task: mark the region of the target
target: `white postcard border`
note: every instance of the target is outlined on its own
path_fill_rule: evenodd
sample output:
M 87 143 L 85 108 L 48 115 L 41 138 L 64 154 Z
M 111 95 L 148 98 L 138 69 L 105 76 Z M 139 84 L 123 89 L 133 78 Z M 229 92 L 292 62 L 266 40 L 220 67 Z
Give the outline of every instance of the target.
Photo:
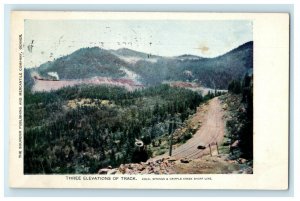
M 288 156 L 289 78 L 289 14 L 279 13 L 198 13 L 141 13 L 129 12 L 125 13 L 115 12 L 105 12 L 101 13 L 93 12 L 16 12 L 11 14 L 11 27 L 10 104 L 10 122 L 9 129 L 10 133 L 9 154 L 9 181 L 11 187 L 57 188 L 123 188 L 128 189 L 132 188 L 139 189 L 265 189 L 282 190 L 288 188 Z M 24 36 L 24 19 L 55 20 L 66 19 L 121 20 L 194 20 L 253 20 L 254 60 L 254 174 L 250 175 L 156 175 L 126 175 L 122 176 L 112 175 L 78 175 L 82 180 L 67 180 L 67 175 L 23 175 L 23 159 L 18 158 L 19 144 L 19 105 L 20 104 L 18 74 L 23 71 L 19 69 L 20 55 L 19 43 L 20 35 Z M 88 180 L 95 176 L 111 178 L 109 180 Z M 122 180 L 122 178 L 133 177 L 137 180 Z M 152 180 L 152 178 L 165 178 L 165 180 Z M 150 180 L 142 180 L 142 178 L 150 178 Z M 173 180 L 169 178 L 178 178 Z

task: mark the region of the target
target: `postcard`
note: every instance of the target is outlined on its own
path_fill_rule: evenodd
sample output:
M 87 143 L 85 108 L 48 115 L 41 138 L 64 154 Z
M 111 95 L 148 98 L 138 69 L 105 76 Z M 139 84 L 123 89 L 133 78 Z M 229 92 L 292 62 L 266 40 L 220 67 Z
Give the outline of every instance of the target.
M 241 13 L 127 12 L 87 12 L 13 11 L 11 15 L 10 112 L 10 137 L 9 168 L 10 188 L 90 188 L 155 189 L 256 189 L 283 190 L 288 188 L 289 92 L 289 15 L 285 13 Z

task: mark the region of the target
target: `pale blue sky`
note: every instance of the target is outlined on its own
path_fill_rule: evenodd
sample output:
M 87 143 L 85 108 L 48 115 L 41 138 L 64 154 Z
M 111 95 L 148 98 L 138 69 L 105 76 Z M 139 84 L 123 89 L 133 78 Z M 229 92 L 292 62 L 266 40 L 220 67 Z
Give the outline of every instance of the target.
M 43 63 L 58 57 L 69 54 L 80 48 L 98 46 L 107 49 L 113 49 L 126 48 L 162 56 L 175 56 L 185 54 L 191 54 L 206 57 L 213 57 L 221 55 L 238 46 L 246 42 L 253 40 L 252 31 L 252 21 L 199 21 L 180 21 L 176 20 L 138 21 L 111 21 L 106 21 L 92 20 L 86 21 L 80 20 L 61 20 L 57 21 L 41 20 L 25 20 L 25 67 L 31 67 L 38 66 Z M 29 47 L 32 43 L 32 52 L 29 52 Z

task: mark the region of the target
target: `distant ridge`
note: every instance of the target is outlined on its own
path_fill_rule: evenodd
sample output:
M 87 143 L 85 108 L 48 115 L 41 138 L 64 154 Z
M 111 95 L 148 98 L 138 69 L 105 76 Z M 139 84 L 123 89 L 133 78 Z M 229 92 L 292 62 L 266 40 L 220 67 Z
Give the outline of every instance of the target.
M 253 41 L 250 41 L 224 54 L 214 58 L 203 58 L 195 55 L 185 54 L 174 57 L 164 57 L 155 55 L 151 55 L 126 48 L 122 48 L 117 50 L 108 50 L 97 47 L 82 48 L 66 56 L 56 59 L 55 61 L 47 62 L 32 70 L 37 72 L 42 76 L 47 77 L 49 72 L 55 72 L 59 75 L 60 79 L 81 79 L 99 76 L 103 77 L 120 78 L 126 76 L 125 69 L 136 74 L 144 85 L 153 85 L 161 83 L 164 81 L 181 81 L 196 82 L 201 85 L 213 88 L 226 89 L 230 81 L 234 79 L 240 79 L 253 68 Z

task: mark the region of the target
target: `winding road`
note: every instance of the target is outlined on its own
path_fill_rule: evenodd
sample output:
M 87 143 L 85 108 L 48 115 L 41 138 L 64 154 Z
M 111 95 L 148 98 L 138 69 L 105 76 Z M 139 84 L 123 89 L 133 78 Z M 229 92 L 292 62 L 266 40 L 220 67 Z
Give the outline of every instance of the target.
M 192 138 L 188 140 L 185 144 L 180 145 L 180 146 L 173 150 L 172 157 L 179 158 L 183 158 L 194 159 L 199 158 L 210 153 L 209 148 L 210 143 L 212 151 L 216 151 L 216 143 L 221 144 L 223 140 L 225 132 L 225 124 L 223 118 L 224 112 L 221 106 L 220 100 L 216 97 L 211 100 L 207 106 L 207 111 L 201 120 L 203 122 L 201 127 L 199 129 L 193 136 Z M 205 146 L 205 149 L 198 149 L 199 145 Z

